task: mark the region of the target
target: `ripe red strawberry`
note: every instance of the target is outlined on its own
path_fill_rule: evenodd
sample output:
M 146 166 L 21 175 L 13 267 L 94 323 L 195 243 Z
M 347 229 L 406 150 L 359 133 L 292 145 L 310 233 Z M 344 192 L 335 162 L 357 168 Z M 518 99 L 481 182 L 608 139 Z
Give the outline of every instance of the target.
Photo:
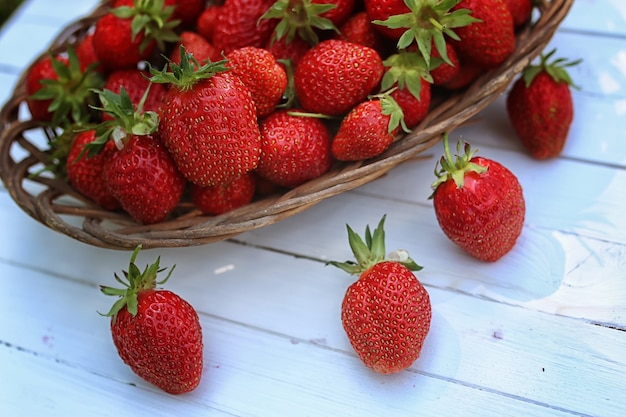
M 93 46 L 99 61 L 105 69 L 110 70 L 125 68 L 136 68 L 138 63 L 148 58 L 156 47 L 164 51 L 166 42 L 178 39 L 173 30 L 177 24 L 170 20 L 174 7 L 163 8 L 153 1 L 137 0 L 116 0 L 110 11 L 102 16 L 96 21 L 93 36 Z
M 366 99 L 380 81 L 384 70 L 382 60 L 376 51 L 370 48 L 349 42 L 335 39 L 330 39 L 320 43 L 308 51 L 302 58 L 296 68 L 294 76 L 294 83 L 296 94 L 302 107 L 307 111 L 329 115 L 340 115 L 347 112 L 360 102 Z
M 283 66 L 278 63 L 272 53 L 265 49 L 250 46 L 236 49 L 227 54 L 226 56 L 233 73 L 241 79 L 250 92 L 256 107 L 256 112 L 259 119 L 267 116 L 272 113 L 281 100 L 288 83 L 287 74 Z
M 481 75 L 488 71 L 485 67 L 470 60 L 464 59 L 458 59 L 458 73 L 447 82 L 438 84 L 440 86 L 448 90 L 459 90 L 469 86 L 473 82 Z
M 173 266 L 165 279 L 157 282 L 157 274 L 165 269 L 160 268 L 160 258 L 141 272 L 135 263 L 136 258 L 141 248 L 139 244 L 131 255 L 128 271 L 123 271 L 124 279 L 115 274 L 115 279 L 126 287 L 121 289 L 100 286 L 103 294 L 120 297 L 105 316 L 112 318 L 110 326 L 113 342 L 121 359 L 136 374 L 148 382 L 171 394 L 180 394 L 192 391 L 200 384 L 203 368 L 203 349 L 202 330 L 198 315 L 193 306 L 176 294 L 168 290 L 157 288 L 168 280 L 174 268 Z
M 102 179 L 110 193 L 115 197 L 125 211 L 137 222 L 143 224 L 153 224 L 163 221 L 176 207 L 182 196 L 186 182 L 167 150 L 157 136 L 158 117 L 154 112 L 143 112 L 142 106 L 148 93 L 144 94 L 143 100 L 136 110 L 126 92 L 123 88 L 119 95 L 107 90 L 99 91 L 104 111 L 108 112 L 115 118 L 111 121 L 105 122 L 97 127 L 98 140 L 90 144 L 90 153 L 98 152 L 102 145 L 112 139 L 118 148 L 103 164 Z
M 186 52 L 181 54 L 181 65 L 169 62 L 170 72 L 151 69 L 153 82 L 168 83 L 170 87 L 164 97 L 159 113 L 159 133 L 163 142 L 167 147 L 181 172 L 190 182 L 204 187 L 227 183 L 256 168 L 259 160 L 261 140 L 255 105 L 250 92 L 239 77 L 231 73 L 222 61 L 201 65 Z
M 277 22 L 267 19 L 260 19 L 266 10 L 271 7 L 275 0 L 226 0 L 222 5 L 213 29 L 212 42 L 219 52 L 223 52 L 227 54 L 235 49 L 246 46 L 250 46 L 263 47 L 270 38 Z
M 381 84 L 381 91 L 391 91 L 392 98 L 398 103 L 404 114 L 404 122 L 406 127 L 412 128 L 422 121 L 429 111 L 431 99 L 431 87 L 432 77 L 429 71 L 429 67 L 422 55 L 418 52 L 411 52 L 408 50 L 400 50 L 399 52 L 388 57 L 384 62 L 386 68 Z
M 196 32 L 206 39 L 207 41 L 212 42 L 212 40 L 215 24 L 216 24 L 218 15 L 221 13 L 221 6 L 216 4 L 211 4 L 204 9 L 197 18 L 196 25 Z
M 455 50 L 460 56 L 472 61 L 486 68 L 494 68 L 503 63 L 515 50 L 516 42 L 512 15 L 504 0 L 461 0 L 452 10 L 465 9 L 470 10 L 473 17 L 481 20 L 455 30 L 460 40 L 454 43 Z
M 323 174 L 329 170 L 332 162 L 330 150 L 331 144 L 330 134 L 326 125 L 316 117 L 304 115 L 286 110 L 280 110 L 273 113 L 261 122 L 262 152 L 260 161 L 256 173 L 262 177 L 278 185 L 285 187 L 294 187 Z
M 335 38 L 342 40 L 351 42 L 366 46 L 375 50 L 382 56 L 387 56 L 387 51 L 391 49 L 387 41 L 375 28 L 368 15 L 365 11 L 361 11 L 352 15 L 346 21 L 339 29 L 339 33 L 335 35 Z
M 103 178 L 103 173 L 105 161 L 108 160 L 115 151 L 115 147 L 113 142 L 109 142 L 102 151 L 95 155 L 89 156 L 84 151 L 86 145 L 96 140 L 96 133 L 95 129 L 90 129 L 76 134 L 72 143 L 67 157 L 66 166 L 67 177 L 70 184 L 79 192 L 88 197 L 101 207 L 108 210 L 113 210 L 118 209 L 120 205 L 116 198 L 109 191 Z
M 180 53 L 180 46 L 182 45 L 188 53 L 192 54 L 201 64 L 207 61 L 219 61 L 223 58 L 220 52 L 206 39 L 197 32 L 189 31 L 183 31 L 180 35 L 180 39 L 170 52 L 169 60 L 179 65 L 181 60 Z
M 446 43 L 446 52 L 450 63 L 443 61 L 439 52 L 435 49 L 431 50 L 433 58 L 439 58 L 437 65 L 433 67 L 433 60 L 431 63 L 430 74 L 432 78 L 432 84 L 436 86 L 441 86 L 450 82 L 458 76 L 460 72 L 460 62 L 456 52 L 452 44 L 450 43 Z
M 227 184 L 222 184 L 206 187 L 201 187 L 194 184 L 190 184 L 190 193 L 192 202 L 205 214 L 214 215 L 222 214 L 250 203 L 254 197 L 256 184 L 256 176 L 251 172 L 243 175 Z
M 438 178 L 433 184 L 434 191 L 432 197 L 436 216 L 441 229 L 449 239 L 473 257 L 488 262 L 495 262 L 511 250 L 514 246 L 522 230 L 525 214 L 525 202 L 521 185 L 515 175 L 505 167 L 496 161 L 475 155 L 467 143 L 463 155 L 457 155 L 454 161 L 449 150 L 447 133 L 443 138 L 445 155 L 440 159 L 440 169 L 435 171 Z M 461 141 L 456 150 L 461 153 Z
M 157 111 L 160 106 L 162 97 L 166 90 L 164 85 L 160 84 L 151 84 L 147 77 L 149 75 L 144 71 L 133 68 L 116 70 L 108 75 L 103 89 L 109 90 L 118 95 L 123 87 L 128 95 L 133 105 L 138 106 L 140 103 L 148 87 L 151 87 L 143 104 L 142 110 L 147 111 Z M 106 112 L 102 112 L 102 120 L 112 120 L 113 116 Z
M 26 73 L 25 86 L 27 95 L 26 102 L 33 120 L 45 122 L 50 122 L 54 126 L 59 126 L 71 124 L 86 124 L 92 116 L 88 106 L 96 103 L 96 98 L 91 89 L 102 87 L 103 79 L 91 65 L 84 69 L 73 47 L 68 47 L 67 55 L 56 55 L 48 54 L 37 61 Z
M 505 0 L 505 4 L 506 3 L 512 15 L 515 28 L 518 29 L 526 25 L 530 21 L 532 14 L 533 4 L 533 0 Z
M 277 40 L 270 39 L 264 48 L 271 52 L 277 60 L 290 60 L 293 67 L 297 66 L 302 57 L 311 49 L 311 45 L 303 39 L 296 37 L 288 43 L 285 37 Z
M 535 159 L 546 159 L 558 156 L 563 151 L 574 115 L 574 108 L 570 88 L 574 84 L 565 68 L 578 64 L 580 60 L 569 62 L 562 58 L 548 62 L 557 50 L 553 50 L 546 55 L 542 55 L 538 65 L 529 65 L 515 83 L 508 94 L 506 103 L 508 115 L 512 125 L 523 145 Z
M 407 130 L 402 110 L 396 101 L 389 94 L 377 96 L 372 99 L 360 103 L 345 116 L 332 142 L 331 150 L 335 159 L 343 161 L 353 161 L 371 158 L 379 155 L 390 146 L 401 125 Z
M 180 26 L 184 29 L 189 29 L 193 27 L 198 17 L 205 8 L 205 0 L 164 0 L 164 6 L 175 6 L 171 18 L 173 20 L 180 20 Z
M 404 123 L 407 128 L 407 131 L 415 127 L 427 116 L 430 109 L 431 97 L 431 84 L 421 77 L 420 97 L 415 97 L 408 88 L 398 88 L 390 92 L 390 95 L 396 102 L 403 112 L 404 118 Z
M 408 255 L 407 251 L 397 251 L 385 260 L 385 248 L 383 224 L 385 220 L 384 215 L 372 236 L 367 226 L 365 242 L 347 225 L 349 241 L 357 262 L 330 262 L 329 264 L 336 266 L 351 274 L 359 274 L 358 280 L 349 286 L 342 303 L 341 316 L 343 327 L 352 346 L 365 365 L 377 372 L 384 374 L 397 373 L 411 366 L 420 355 L 424 341 L 430 329 L 432 309 L 428 292 L 412 272 L 422 269 Z
M 84 73 L 92 64 L 93 68 L 96 72 L 102 72 L 102 69 L 98 62 L 98 58 L 95 52 L 93 45 L 93 33 L 88 33 L 84 38 L 77 43 L 75 51 L 78 59 L 80 63 L 81 69 Z

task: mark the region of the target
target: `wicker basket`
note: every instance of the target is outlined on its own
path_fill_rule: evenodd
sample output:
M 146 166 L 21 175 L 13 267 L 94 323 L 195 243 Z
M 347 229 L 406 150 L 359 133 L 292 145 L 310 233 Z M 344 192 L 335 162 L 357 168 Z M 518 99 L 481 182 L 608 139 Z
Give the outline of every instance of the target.
M 269 197 L 219 216 L 206 216 L 188 203 L 181 203 L 169 219 L 159 224 L 146 226 L 137 224 L 125 214 L 101 209 L 75 191 L 66 183 L 45 175 L 33 176 L 45 164 L 49 157 L 44 148 L 47 144 L 46 137 L 52 133 L 32 121 L 19 116 L 24 115 L 25 97 L 24 72 L 12 95 L 0 112 L 0 176 L 13 199 L 29 215 L 50 228 L 80 241 L 99 247 L 128 250 L 140 243 L 146 248 L 193 246 L 224 240 L 250 230 L 272 224 L 294 215 L 326 199 L 369 182 L 381 176 L 397 165 L 414 157 L 437 143 L 444 132 L 454 129 L 478 113 L 505 91 L 508 86 L 521 70 L 542 52 L 571 7 L 573 0 L 543 0 L 537 10 L 537 16 L 533 24 L 519 33 L 516 51 L 500 68 L 484 74 L 467 89 L 447 98 L 433 107 L 426 119 L 410 133 L 399 139 L 381 157 L 352 164 L 339 164 L 326 174 L 282 194 Z M 66 27 L 49 46 L 52 51 L 61 51 L 69 43 L 81 37 L 103 11 L 103 5 L 90 15 Z

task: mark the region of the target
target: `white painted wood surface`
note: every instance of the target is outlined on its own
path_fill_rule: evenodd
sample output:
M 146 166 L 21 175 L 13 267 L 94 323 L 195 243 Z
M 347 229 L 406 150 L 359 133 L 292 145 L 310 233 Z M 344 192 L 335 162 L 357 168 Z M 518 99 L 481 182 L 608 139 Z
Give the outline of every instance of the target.
M 0 186 L 0 416 L 134 415 L 237 416 L 616 416 L 626 416 L 626 82 L 626 3 L 621 0 L 578 0 L 550 45 L 568 58 L 585 60 L 570 73 L 581 88 L 574 92 L 576 116 L 563 157 L 541 163 L 525 155 L 506 119 L 503 97 L 480 114 L 475 123 L 452 133 L 478 146 L 482 155 L 497 159 L 518 175 L 527 199 L 527 217 L 521 240 L 512 252 L 495 264 L 485 264 L 461 254 L 439 231 L 428 196 L 434 164 L 442 149 L 435 147 L 423 158 L 405 163 L 380 180 L 328 200 L 299 215 L 269 227 L 246 233 L 230 241 L 199 247 L 144 251 L 138 263 L 148 263 L 160 254 L 164 266 L 178 265 L 169 285 L 199 310 L 205 335 L 206 370 L 199 389 L 187 395 L 169 396 L 138 379 L 119 359 L 112 344 L 107 321 L 96 313 L 107 309 L 111 301 L 100 294 L 96 285 L 112 283 L 113 273 L 127 266 L 129 253 L 92 248 L 45 228 L 23 213 Z M 352 351 L 339 322 L 340 299 L 353 278 L 323 262 L 351 258 L 346 241 L 345 222 L 361 232 L 366 224 L 374 224 L 386 212 L 388 248 L 405 248 L 426 268 L 418 274 L 432 296 L 433 323 L 421 358 L 405 373 L 385 377 L 366 370 Z M 0 101 L 7 99 L 19 74 L 66 23 L 91 11 L 97 0 L 66 0 L 52 4 L 47 0 L 31 0 L 0 33 Z

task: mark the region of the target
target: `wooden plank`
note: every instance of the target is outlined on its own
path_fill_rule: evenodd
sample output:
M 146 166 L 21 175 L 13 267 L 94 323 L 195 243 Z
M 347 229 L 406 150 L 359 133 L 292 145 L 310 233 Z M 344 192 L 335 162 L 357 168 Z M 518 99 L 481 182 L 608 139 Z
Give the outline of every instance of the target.
M 356 359 L 339 323 L 339 307 L 343 293 L 353 278 L 320 263 L 227 243 L 213 245 L 210 258 L 197 250 L 168 251 L 162 255 L 162 266 L 178 265 L 168 287 L 189 300 L 202 313 L 203 321 L 224 330 L 206 330 L 207 357 L 210 363 L 222 366 L 221 360 L 236 361 L 246 373 L 274 375 L 275 379 L 282 380 L 282 372 L 291 372 L 294 361 L 311 367 L 291 376 L 288 385 L 305 386 L 311 382 L 300 379 L 305 375 L 329 381 L 340 380 L 331 392 L 345 389 L 348 396 L 354 387 L 341 375 L 354 373 L 370 375 L 378 384 L 391 383 L 399 379 L 371 376 Z M 506 304 L 469 296 L 428 285 L 433 307 L 433 324 L 422 355 L 404 378 L 432 378 L 507 397 L 588 415 L 619 416 L 626 412 L 621 381 L 626 368 L 621 358 L 626 347 L 626 332 L 561 317 L 537 313 Z M 120 364 L 112 348 L 107 322 L 95 312 L 105 311 L 111 301 L 98 293 L 96 283 L 113 283 L 109 271 L 121 268 L 111 264 L 110 252 L 92 252 L 89 257 L 76 253 L 81 262 L 69 262 L 68 270 L 51 276 L 48 272 L 0 262 L 0 275 L 4 294 L 11 294 L 0 306 L 0 319 L 4 340 L 30 351 L 35 351 L 118 380 L 128 380 L 128 370 Z M 242 345 L 234 346 L 231 338 L 219 340 L 222 332 L 235 332 Z M 153 253 L 140 255 L 138 265 L 150 262 Z M 591 384 L 579 384 L 589 375 L 597 376 Z M 56 298 L 50 298 L 49 285 L 54 285 Z M 383 404 L 388 403 L 384 396 L 372 400 Z M 198 268 L 198 256 L 203 256 L 203 269 Z M 432 281 L 444 275 L 436 273 L 428 279 Z M 304 353 L 297 349 L 301 345 L 308 346 Z M 20 318 L 20 322 L 7 320 L 11 316 Z M 266 266 L 260 273 L 256 262 Z M 277 364 L 278 358 L 284 358 L 285 364 Z M 28 281 L 15 278 L 28 275 Z M 426 271 L 418 276 L 426 280 Z M 294 271 L 291 276 L 283 271 Z

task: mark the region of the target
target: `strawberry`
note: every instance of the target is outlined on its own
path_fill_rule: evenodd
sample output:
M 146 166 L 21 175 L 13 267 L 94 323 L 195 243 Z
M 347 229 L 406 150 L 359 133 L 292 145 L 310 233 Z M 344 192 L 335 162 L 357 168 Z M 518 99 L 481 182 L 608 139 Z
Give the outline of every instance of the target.
M 196 25 L 196 32 L 207 40 L 207 41 L 212 42 L 212 39 L 215 25 L 217 21 L 218 16 L 221 12 L 221 6 L 215 4 L 211 4 L 202 11 L 197 18 Z
M 428 67 L 430 66 L 431 49 L 433 44 L 444 61 L 450 64 L 445 46 L 447 38 L 459 41 L 459 37 L 455 31 L 462 27 L 467 26 L 478 20 L 469 15 L 470 11 L 462 8 L 453 8 L 459 0 L 426 0 L 409 2 L 404 0 L 365 0 L 365 9 L 376 29 L 380 31 L 384 36 L 397 41 L 397 49 L 401 50 L 406 49 L 412 45 L 417 45 L 419 51 L 422 55 Z
M 157 282 L 157 275 L 164 270 L 160 266 L 160 258 L 141 271 L 134 262 L 141 248 L 139 244 L 131 255 L 128 271 L 123 271 L 123 279 L 115 273 L 115 279 L 125 287 L 120 289 L 106 286 L 100 286 L 102 294 L 119 297 L 105 316 L 111 317 L 110 326 L 113 342 L 121 359 L 137 375 L 148 382 L 171 394 L 180 394 L 192 391 L 200 384 L 203 368 L 203 349 L 202 330 L 198 315 L 192 305 L 173 292 L 156 287 L 169 279 L 175 267 L 171 268 L 165 279 Z
M 288 43 L 285 37 L 277 40 L 270 39 L 264 48 L 269 50 L 279 62 L 285 60 L 289 60 L 293 67 L 297 66 L 302 57 L 311 49 L 311 45 L 303 39 L 296 37 Z
M 460 72 L 460 62 L 457 54 L 451 43 L 446 43 L 446 52 L 449 62 L 445 62 L 441 57 L 440 53 L 435 49 L 430 50 L 434 59 L 431 61 L 430 74 L 432 78 L 432 84 L 436 86 L 441 86 L 450 82 L 458 76 Z
M 267 19 L 260 19 L 266 10 L 272 6 L 274 0 L 226 0 L 222 5 L 213 29 L 212 42 L 219 52 L 227 54 L 233 50 L 241 47 L 248 46 L 263 47 L 270 38 L 277 22 Z
M 138 63 L 148 58 L 156 47 L 165 50 L 165 43 L 177 40 L 177 36 L 173 31 L 178 23 L 170 20 L 174 7 L 163 7 L 163 0 L 116 0 L 111 9 L 96 21 L 93 36 L 93 47 L 99 61 L 105 69 L 110 70 L 125 68 L 136 68 Z
M 157 111 L 160 106 L 162 97 L 165 93 L 165 86 L 161 84 L 151 84 L 147 77 L 147 72 L 134 68 L 115 70 L 108 75 L 105 83 L 103 89 L 109 90 L 114 93 L 119 94 L 123 86 L 130 99 L 132 104 L 136 106 L 140 103 L 146 90 L 150 87 L 148 94 L 143 104 L 143 111 Z M 102 112 L 102 120 L 112 120 L 113 116 L 106 112 Z
M 312 115 L 303 114 L 297 111 L 279 110 L 270 115 L 261 122 L 262 150 L 261 158 L 256 173 L 262 177 L 280 186 L 287 187 L 294 187 L 323 174 L 329 170 L 332 162 L 330 150 L 331 144 L 330 134 L 326 125 L 319 119 Z
M 342 325 L 352 346 L 364 364 L 375 371 L 384 374 L 397 373 L 411 366 L 420 355 L 424 341 L 430 329 L 432 310 L 429 294 L 413 272 L 422 269 L 408 255 L 407 251 L 397 251 L 385 258 L 384 226 L 385 215 L 371 235 L 369 225 L 366 229 L 365 241 L 347 225 L 349 242 L 357 262 L 328 262 L 351 274 L 359 274 L 358 280 L 349 286 L 343 299 L 341 310 Z
M 527 24 L 530 20 L 532 15 L 533 3 L 534 0 L 504 0 L 511 13 L 513 18 L 514 26 L 517 29 L 521 28 Z
M 250 92 L 239 77 L 231 73 L 225 65 L 226 61 L 209 62 L 202 65 L 189 54 L 183 50 L 180 65 L 169 62 L 170 71 L 158 71 L 150 67 L 152 82 L 169 84 L 168 92 L 164 96 L 159 112 L 159 131 L 161 139 L 170 152 L 182 174 L 191 182 L 205 187 L 220 184 L 225 184 L 257 167 L 260 156 L 260 147 L 261 139 L 255 105 Z
M 180 53 L 180 46 L 182 45 L 188 53 L 192 54 L 196 60 L 197 60 L 201 63 L 208 61 L 218 61 L 222 59 L 221 53 L 206 39 L 198 33 L 193 31 L 184 31 L 179 35 L 180 39 L 172 49 L 169 56 L 169 60 L 179 65 L 181 60 Z
M 114 210 L 120 208 L 119 202 L 111 193 L 103 180 L 103 173 L 105 161 L 108 160 L 115 151 L 115 147 L 113 142 L 109 142 L 100 153 L 88 157 L 84 152 L 86 145 L 96 140 L 96 129 L 91 129 L 77 133 L 72 143 L 67 157 L 66 166 L 67 177 L 70 184 L 78 191 L 82 194 L 88 197 L 101 207 L 107 210 Z
M 307 111 L 329 115 L 340 115 L 346 113 L 357 104 L 366 99 L 380 81 L 384 70 L 382 60 L 376 51 L 370 48 L 349 42 L 335 39 L 330 39 L 320 43 L 308 51 L 302 58 L 296 67 L 294 77 L 295 91 L 302 107 Z
M 432 77 L 429 71 L 428 65 L 422 55 L 418 52 L 411 52 L 408 50 L 400 50 L 399 52 L 388 57 L 384 62 L 386 68 L 381 84 L 381 91 L 392 91 L 391 95 L 395 101 L 399 104 L 404 114 L 404 121 L 407 127 L 413 128 L 425 117 L 429 110 L 431 98 L 431 89 Z
M 118 148 L 103 164 L 103 179 L 109 191 L 117 200 L 125 211 L 137 222 L 143 224 L 153 224 L 163 221 L 176 207 L 182 196 L 186 182 L 167 150 L 157 136 L 158 119 L 155 112 L 143 112 L 143 104 L 149 92 L 147 90 L 136 109 L 123 87 L 118 95 L 109 90 L 99 91 L 103 106 L 101 110 L 110 113 L 114 120 L 105 122 L 97 127 L 98 140 L 90 144 L 90 154 L 97 152 L 111 137 Z
M 164 0 L 164 7 L 173 6 L 174 8 L 171 18 L 173 20 L 180 20 L 180 27 L 187 29 L 192 28 L 195 24 L 199 15 L 200 15 L 205 8 L 205 0 Z
M 280 102 L 287 87 L 288 81 L 286 72 L 283 66 L 278 63 L 272 53 L 265 49 L 250 46 L 236 49 L 232 51 L 226 56 L 233 73 L 239 77 L 250 92 L 255 105 L 258 118 L 263 118 L 269 115 L 276 107 Z
M 226 184 L 222 184 L 206 187 L 201 187 L 194 184 L 190 184 L 190 193 L 192 202 L 205 214 L 214 215 L 222 214 L 250 203 L 254 197 L 256 184 L 256 177 L 251 171 L 241 176 Z
M 94 65 L 83 67 L 73 47 L 69 46 L 67 55 L 46 55 L 33 64 L 26 74 L 25 87 L 27 95 L 26 102 L 33 120 L 49 122 L 56 127 L 71 124 L 84 124 L 88 122 L 92 115 L 88 106 L 96 103 L 96 98 L 91 89 L 102 87 L 103 79 L 94 69 Z
M 549 61 L 557 50 L 553 50 L 546 54 L 541 56 L 538 65 L 528 65 L 509 91 L 506 102 L 507 112 L 512 125 L 523 145 L 535 159 L 546 159 L 558 156 L 563 150 L 573 119 L 573 104 L 570 87 L 574 85 L 565 67 L 570 67 L 578 64 L 580 60 L 569 62 L 562 58 Z
M 304 40 L 312 46 L 319 43 L 318 33 L 333 30 L 338 33 L 337 27 L 343 24 L 351 15 L 355 7 L 355 0 L 276 0 L 274 4 L 263 14 L 262 19 L 278 21 L 276 28 L 272 36 L 273 40 L 279 40 L 284 39 L 288 43 L 297 38 Z
M 448 145 L 448 135 L 444 134 L 443 139 L 445 155 L 440 159 L 440 169 L 436 169 L 437 180 L 432 185 L 434 191 L 432 195 L 435 213 L 441 229 L 449 239 L 473 257 L 486 262 L 495 262 L 512 249 L 521 233 L 525 215 L 525 202 L 521 185 L 515 175 L 505 167 L 496 161 L 475 155 L 470 145 L 466 143 L 463 155 L 457 155 L 453 161 Z M 458 142 L 457 151 L 461 152 L 461 142 Z
M 93 44 L 93 33 L 89 33 L 77 43 L 75 50 L 78 59 L 80 63 L 81 70 L 84 72 L 92 65 L 95 72 L 102 72 L 102 69 L 98 62 L 98 58 L 94 49 Z
M 472 61 L 486 68 L 494 68 L 503 63 L 515 50 L 516 42 L 512 15 L 504 0 L 461 0 L 452 10 L 464 9 L 470 10 L 473 17 L 481 21 L 463 27 L 459 27 L 456 32 L 460 39 L 454 43 L 455 49 L 460 56 Z
M 455 76 L 445 82 L 436 84 L 448 90 L 460 90 L 468 86 L 477 79 L 480 75 L 484 74 L 487 70 L 484 66 L 470 60 L 464 58 L 458 60 L 458 71 Z
M 387 56 L 388 45 L 386 41 L 383 37 L 374 27 L 365 11 L 361 11 L 354 14 L 347 19 L 344 24 L 339 27 L 339 33 L 335 35 L 336 39 L 353 42 L 374 49 L 382 56 Z
M 360 103 L 351 110 L 343 119 L 333 140 L 331 150 L 333 155 L 337 160 L 346 161 L 353 161 L 371 158 L 379 155 L 390 146 L 401 125 L 408 130 L 404 124 L 404 118 L 402 110 L 396 101 L 388 94 L 382 94 L 371 99 Z
M 417 97 L 407 88 L 398 88 L 390 92 L 390 96 L 394 99 L 402 111 L 404 119 L 404 123 L 408 131 L 418 125 L 427 115 L 430 109 L 431 97 L 431 84 L 421 77 L 420 95 Z

